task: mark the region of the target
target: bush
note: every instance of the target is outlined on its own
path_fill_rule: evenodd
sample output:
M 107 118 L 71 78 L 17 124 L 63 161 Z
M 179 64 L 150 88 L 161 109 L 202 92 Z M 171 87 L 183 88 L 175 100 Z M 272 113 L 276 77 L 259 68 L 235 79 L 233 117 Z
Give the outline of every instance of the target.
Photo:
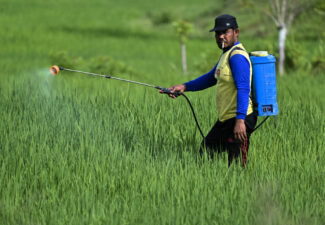
M 308 67 L 308 63 L 307 50 L 300 44 L 299 44 L 293 40 L 288 40 L 286 41 L 285 54 L 285 70 L 288 71 L 298 70 L 304 68 Z M 255 50 L 265 50 L 267 51 L 275 57 L 277 62 L 276 64 L 278 64 L 279 60 L 279 56 L 278 43 L 276 42 L 269 42 L 265 43 L 259 43 L 255 48 Z
M 325 54 L 324 41 L 322 40 L 320 40 L 318 44 L 318 46 L 315 50 L 310 63 L 311 70 L 313 74 L 322 73 L 325 71 Z
M 176 18 L 175 14 L 173 12 L 169 11 L 163 11 L 159 12 L 150 12 L 149 11 L 148 16 L 154 25 L 159 25 L 168 24 L 175 20 Z
M 134 75 L 137 73 L 134 71 L 124 63 L 120 61 L 116 60 L 109 56 L 100 56 L 92 58 L 86 60 L 81 57 L 74 58 L 68 55 L 68 53 L 64 51 L 59 52 L 50 54 L 50 59 L 52 63 L 67 68 L 89 71 L 95 73 L 108 74 L 112 75 L 117 74 L 123 74 Z
M 286 47 L 286 51 L 285 62 L 286 70 L 296 70 L 300 69 L 305 68 L 307 67 L 309 62 L 308 61 L 307 52 L 306 48 L 302 45 L 294 41 L 287 41 Z
M 216 50 L 212 51 L 209 51 L 202 53 L 199 60 L 195 63 L 195 67 L 196 71 L 203 74 L 209 72 L 216 64 L 217 63 L 220 56 L 220 52 L 219 54 Z
M 50 57 L 49 55 L 52 64 L 55 64 L 65 68 L 79 68 L 81 64 L 82 65 L 86 63 L 84 61 L 81 57 L 75 58 L 73 58 L 66 53 L 68 52 L 62 51 L 57 51 L 59 52 L 50 53 Z

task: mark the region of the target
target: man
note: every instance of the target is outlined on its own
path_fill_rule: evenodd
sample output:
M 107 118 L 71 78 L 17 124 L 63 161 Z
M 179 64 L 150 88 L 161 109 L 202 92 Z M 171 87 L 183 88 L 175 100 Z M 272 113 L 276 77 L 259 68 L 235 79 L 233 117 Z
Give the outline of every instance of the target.
M 230 15 L 221 15 L 215 19 L 215 27 L 209 32 L 215 32 L 216 43 L 223 52 L 218 62 L 211 71 L 189 82 L 170 87 L 172 93 L 178 92 L 203 90 L 216 84 L 216 96 L 217 108 L 219 115 L 219 119 L 202 142 L 200 150 L 201 156 L 206 149 L 209 156 L 213 157 L 214 153 L 219 153 L 224 151 L 228 151 L 228 165 L 230 165 L 235 158 L 237 162 L 242 151 L 242 162 L 244 167 L 246 162 L 250 135 L 256 125 L 257 117 L 253 112 L 253 105 L 251 99 L 252 66 L 248 55 L 243 46 L 238 40 L 239 31 L 236 18 Z M 175 98 L 175 96 L 171 95 L 169 96 Z

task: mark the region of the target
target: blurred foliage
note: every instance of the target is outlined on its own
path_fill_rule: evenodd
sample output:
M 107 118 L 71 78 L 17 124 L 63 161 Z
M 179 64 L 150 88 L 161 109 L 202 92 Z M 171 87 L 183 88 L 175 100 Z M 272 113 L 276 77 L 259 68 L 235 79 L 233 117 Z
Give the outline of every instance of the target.
M 315 74 L 325 71 L 325 56 L 324 41 L 320 39 L 317 45 L 316 43 L 316 47 L 312 49 L 308 48 L 300 43 L 296 41 L 292 40 L 288 40 L 286 44 L 286 55 L 285 62 L 287 71 L 296 71 L 300 70 L 306 73 Z M 269 49 L 273 52 L 275 52 L 275 56 L 278 60 L 278 51 L 274 46 L 270 45 L 268 46 L 272 46 L 273 49 Z
M 292 39 L 287 40 L 286 47 L 286 56 L 285 60 L 286 68 L 287 72 L 302 71 L 306 73 L 315 74 L 322 73 L 325 69 L 325 54 L 324 41 L 320 40 L 317 45 L 315 49 L 309 49 L 305 46 L 298 42 Z M 199 59 L 195 63 L 194 67 L 197 72 L 201 73 L 205 73 L 212 69 L 218 60 L 220 56 L 221 51 L 209 50 L 202 53 L 201 54 Z M 265 41 L 263 42 L 256 42 L 254 46 L 246 50 L 251 51 L 259 51 L 266 50 L 270 54 L 274 55 L 277 61 L 279 57 L 277 44 L 271 42 Z
M 323 0 L 318 0 L 316 1 L 315 2 L 313 6 L 314 9 L 317 9 L 318 12 L 323 13 L 324 16 L 325 10 L 325 1 Z
M 165 11 L 151 12 L 151 11 L 147 13 L 147 15 L 150 19 L 154 25 L 160 25 L 169 24 L 176 20 L 176 16 L 177 17 L 175 13 L 169 10 L 167 11 L 163 10 Z
M 218 61 L 221 51 L 217 51 L 213 50 L 215 51 L 207 51 L 200 54 L 200 58 L 196 61 L 194 66 L 196 71 L 199 73 L 204 74 L 211 70 Z
M 322 40 L 320 40 L 316 49 L 314 50 L 313 55 L 310 62 L 310 70 L 311 70 L 313 74 L 317 74 L 322 73 L 325 71 L 325 54 L 324 41 Z
M 179 20 L 172 23 L 172 24 L 175 29 L 177 34 L 179 38 L 181 43 L 185 43 L 186 42 L 189 35 L 193 30 L 193 28 L 194 28 L 192 24 L 186 21 L 182 20 Z
M 308 62 L 308 53 L 305 47 L 300 44 L 299 43 L 294 41 L 288 40 L 286 44 L 286 50 L 285 63 L 287 70 L 296 70 L 307 67 Z
M 305 68 L 308 64 L 308 52 L 305 47 L 298 42 L 292 39 L 290 39 L 286 41 L 286 45 L 285 52 L 286 50 L 285 62 L 285 66 L 287 71 L 297 70 L 303 68 Z M 262 42 L 256 42 L 255 46 L 253 47 L 254 51 L 264 50 L 267 51 L 275 57 L 278 62 L 279 58 L 279 54 L 277 42 L 274 42 L 264 41 Z
M 58 51 L 60 52 L 50 53 L 50 57 L 52 64 L 56 64 L 62 67 L 81 70 L 90 71 L 94 73 L 115 74 L 130 74 L 135 76 L 136 72 L 124 63 L 120 61 L 116 60 L 109 56 L 100 56 L 88 59 L 84 59 L 81 57 L 72 57 L 65 51 Z

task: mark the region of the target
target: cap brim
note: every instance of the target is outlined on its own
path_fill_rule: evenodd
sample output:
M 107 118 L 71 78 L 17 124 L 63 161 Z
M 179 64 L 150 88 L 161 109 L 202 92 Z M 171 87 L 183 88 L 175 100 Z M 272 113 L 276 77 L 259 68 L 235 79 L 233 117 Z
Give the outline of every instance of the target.
M 208 32 L 221 31 L 226 30 L 230 28 L 231 27 L 216 27 L 212 29 Z

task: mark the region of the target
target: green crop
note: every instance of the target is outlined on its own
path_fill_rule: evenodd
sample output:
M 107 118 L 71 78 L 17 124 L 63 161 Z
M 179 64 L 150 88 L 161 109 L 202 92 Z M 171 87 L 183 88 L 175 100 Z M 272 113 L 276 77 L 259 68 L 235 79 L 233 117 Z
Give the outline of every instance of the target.
M 64 52 L 72 59 L 83 59 L 69 61 L 74 68 L 84 67 L 91 68 L 89 64 L 77 65 L 82 61 L 93 60 L 99 70 L 114 63 L 118 63 L 115 76 L 167 87 L 174 84 L 185 82 L 203 73 L 195 71 L 195 64 L 204 58 L 200 54 L 204 52 L 218 51 L 213 36 L 199 36 L 198 29 L 188 41 L 189 77 L 181 74 L 179 43 L 171 25 L 154 23 L 148 13 L 157 14 L 171 10 L 205 30 L 204 20 L 194 23 L 202 15 L 206 15 L 214 3 L 205 0 L 205 5 L 200 1 L 162 1 L 158 4 L 148 0 L 134 1 L 47 1 L 33 0 L 26 2 L 5 1 L 1 3 L 0 104 L 0 224 L 213 224 L 325 224 L 325 156 L 325 119 L 324 72 L 311 77 L 307 71 L 294 71 L 277 79 L 279 116 L 270 119 L 252 135 L 247 167 L 243 169 L 240 165 L 234 164 L 228 169 L 226 155 L 222 154 L 212 161 L 198 155 L 201 138 L 186 102 L 182 97 L 173 100 L 153 89 L 102 78 L 95 78 L 80 74 L 63 72 L 56 76 L 49 75 L 48 69 L 53 63 L 53 53 Z M 215 106 L 215 87 L 200 92 L 187 94 L 192 102 L 205 135 L 218 118 Z M 257 41 L 244 32 L 243 42 L 249 50 L 272 43 L 272 37 Z M 310 47 L 313 41 L 304 40 L 302 45 Z M 109 64 L 101 64 L 104 59 L 109 59 Z M 214 14 L 209 25 L 213 26 Z M 250 24 L 243 22 L 244 27 Z

